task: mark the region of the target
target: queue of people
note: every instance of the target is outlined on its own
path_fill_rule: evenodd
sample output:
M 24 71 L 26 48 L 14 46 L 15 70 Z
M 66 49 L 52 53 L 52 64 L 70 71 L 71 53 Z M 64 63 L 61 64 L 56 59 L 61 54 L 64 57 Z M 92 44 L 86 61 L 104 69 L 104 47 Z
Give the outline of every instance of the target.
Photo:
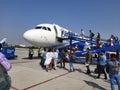
M 120 72 L 119 74 L 120 68 L 120 63 L 118 59 L 117 61 L 117 57 L 116 54 L 110 54 L 110 59 L 108 60 L 105 54 L 105 51 L 101 51 L 98 55 L 97 63 L 96 67 L 97 67 L 97 74 L 98 74 L 96 78 L 96 79 L 100 79 L 101 74 L 104 74 L 104 79 L 108 79 L 107 75 L 108 73 L 110 81 L 111 89 L 111 90 L 115 90 L 115 81 L 116 81 L 118 86 L 118 90 L 120 90 Z M 86 60 L 85 64 L 87 69 L 86 72 L 87 74 L 91 74 L 91 71 L 89 65 L 90 67 L 90 63 L 92 59 L 90 58 L 92 58 L 91 55 L 89 47 L 87 50 L 86 56 Z M 94 69 L 96 70 L 96 68 Z
M 101 74 L 104 74 L 104 79 L 108 79 L 108 74 L 110 79 L 111 90 L 115 90 L 114 87 L 115 89 L 114 84 L 115 86 L 114 81 L 115 79 L 118 85 L 118 90 L 120 90 L 120 82 L 119 67 L 120 67 L 119 64 L 120 64 L 118 60 L 117 61 L 116 56 L 115 54 L 111 54 L 110 57 L 110 58 L 108 61 L 104 51 L 102 51 L 98 54 L 97 67 L 98 71 L 97 74 L 96 79 L 100 79 Z M 74 55 L 74 50 L 68 50 L 66 53 L 65 50 L 61 50 L 61 53 L 59 57 L 59 52 L 58 53 L 57 49 L 48 49 L 48 51 L 45 51 L 45 54 L 43 54 L 44 58 L 45 58 L 44 61 L 45 59 L 44 63 L 45 69 L 47 72 L 52 69 L 57 70 L 57 65 L 56 67 L 57 62 L 59 59 L 60 56 L 61 58 L 60 63 L 63 63 L 62 64 L 63 66 L 60 65 L 61 68 L 65 68 L 65 62 L 62 60 L 68 60 L 69 64 L 69 70 L 70 72 L 75 71 L 75 68 L 73 63 L 75 58 Z M 86 68 L 86 72 L 88 75 L 91 74 L 90 65 L 92 59 L 92 55 L 89 48 L 87 50 L 86 56 L 86 60 L 85 64 Z M 106 67 L 109 67 L 109 71 L 108 69 L 109 72 L 106 72 Z
M 74 50 L 68 50 L 64 49 L 58 50 L 59 49 L 54 49 L 48 48 L 50 49 L 45 49 L 42 51 L 41 52 L 41 59 L 40 63 L 41 67 L 47 71 L 48 73 L 48 71 L 53 69 L 56 70 L 57 70 L 57 64 L 59 64 L 59 68 L 61 68 L 65 69 L 66 67 L 65 63 L 66 63 L 67 60 L 69 63 L 69 67 L 70 67 L 69 71 L 72 72 L 70 71 L 75 71 L 73 63 L 75 59 Z
M 89 30 L 89 41 L 93 41 L 95 40 L 96 41 L 96 48 L 102 48 L 104 46 L 101 40 L 101 36 L 99 32 L 97 34 L 95 38 L 95 33 L 91 30 Z M 119 41 L 118 36 L 114 36 L 113 34 L 109 37 L 111 38 L 108 38 L 107 42 L 109 42 L 105 45 L 110 46 L 119 45 L 120 42 Z M 81 31 L 80 35 L 82 38 L 86 37 L 86 36 L 83 29 L 81 29 Z M 86 40 L 86 42 L 87 42 L 87 41 Z M 92 46 L 92 45 L 91 44 L 91 46 Z M 94 40 L 93 40 L 93 39 L 94 39 Z

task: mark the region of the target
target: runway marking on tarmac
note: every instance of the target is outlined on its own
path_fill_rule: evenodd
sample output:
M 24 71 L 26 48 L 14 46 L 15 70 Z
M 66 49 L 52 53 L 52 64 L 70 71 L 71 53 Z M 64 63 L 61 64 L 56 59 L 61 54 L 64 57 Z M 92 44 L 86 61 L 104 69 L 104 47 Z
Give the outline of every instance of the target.
M 48 82 L 57 78 L 61 77 L 70 73 L 72 72 L 68 72 L 63 74 L 52 78 L 39 83 L 25 88 L 21 90 L 27 90 L 40 85 Z
M 10 87 L 14 90 L 20 90 L 12 86 Z
M 18 62 L 12 62 L 12 64 L 24 63 L 37 62 L 35 61 L 22 61 Z

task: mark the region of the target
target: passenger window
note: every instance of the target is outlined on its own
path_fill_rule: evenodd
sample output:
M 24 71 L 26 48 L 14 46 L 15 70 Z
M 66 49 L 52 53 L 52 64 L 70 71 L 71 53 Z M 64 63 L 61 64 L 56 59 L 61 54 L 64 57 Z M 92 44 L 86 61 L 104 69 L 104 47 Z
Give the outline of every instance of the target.
M 39 26 L 41 27 L 35 27 L 35 29 L 41 29 L 43 27 Z

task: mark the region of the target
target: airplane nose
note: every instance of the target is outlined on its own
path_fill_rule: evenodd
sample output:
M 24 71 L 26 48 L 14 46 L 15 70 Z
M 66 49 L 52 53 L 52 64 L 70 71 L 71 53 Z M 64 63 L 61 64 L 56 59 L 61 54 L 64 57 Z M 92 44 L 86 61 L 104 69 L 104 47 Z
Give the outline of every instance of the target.
M 23 35 L 23 38 L 28 41 L 30 41 L 32 34 L 32 30 L 28 30 L 30 31 L 26 31 Z

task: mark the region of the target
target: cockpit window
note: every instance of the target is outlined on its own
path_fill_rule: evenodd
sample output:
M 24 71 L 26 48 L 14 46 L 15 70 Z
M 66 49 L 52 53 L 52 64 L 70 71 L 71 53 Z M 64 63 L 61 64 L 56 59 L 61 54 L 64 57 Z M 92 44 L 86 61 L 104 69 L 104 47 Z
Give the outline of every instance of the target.
M 34 28 L 36 29 L 41 29 L 43 27 L 41 26 L 37 27 Z
M 44 27 L 41 29 L 48 30 L 46 29 L 48 28 Z
M 36 29 L 40 29 L 50 31 L 52 30 L 48 27 L 42 26 L 38 26 L 34 28 Z
M 48 27 L 47 26 L 48 31 L 50 31 L 52 30 Z

